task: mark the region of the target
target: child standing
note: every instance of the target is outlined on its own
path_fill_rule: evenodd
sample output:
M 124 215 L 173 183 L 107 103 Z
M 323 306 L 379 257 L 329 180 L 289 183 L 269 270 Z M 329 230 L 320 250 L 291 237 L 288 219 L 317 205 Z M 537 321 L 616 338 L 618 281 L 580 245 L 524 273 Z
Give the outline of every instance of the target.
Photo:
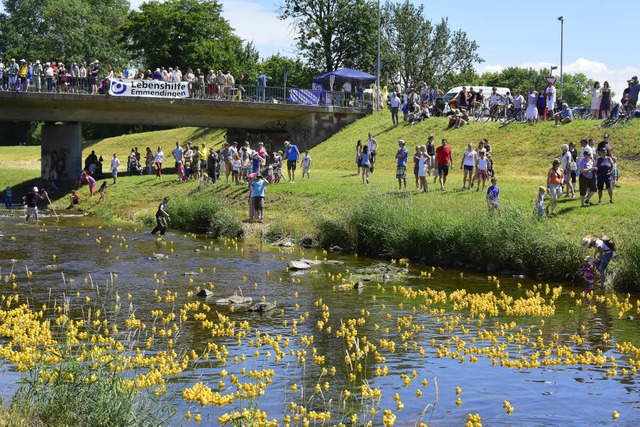
M 305 155 L 303 157 L 301 161 L 302 169 L 303 169 L 302 174 L 302 179 L 304 179 L 305 174 L 307 175 L 307 179 L 310 179 L 310 167 L 312 159 L 309 154 L 309 150 L 304 151 Z
M 478 180 L 476 192 L 480 192 L 480 182 L 482 182 L 482 191 L 484 191 L 486 187 L 486 181 L 488 177 L 488 168 L 489 164 L 486 155 L 486 149 L 480 149 L 478 157 L 476 163 L 476 168 Z
M 105 201 L 105 191 L 107 186 L 107 182 L 105 179 L 101 185 L 98 191 L 100 195 L 100 197 L 98 203 Z
M 370 172 L 370 156 L 367 145 L 363 145 L 365 146 L 362 148 L 361 156 L 362 178 L 363 185 L 365 182 L 365 179 L 367 184 L 369 183 L 369 179 L 368 179 Z
M 258 174 L 252 184 L 253 200 L 255 215 L 258 221 L 258 222 L 262 222 L 264 218 L 264 208 L 265 188 L 268 182 L 263 178 L 261 174 Z
M 430 157 L 427 153 L 426 146 L 423 145 L 419 147 L 420 155 L 418 162 L 418 174 L 420 185 L 418 190 L 422 190 L 424 193 L 428 192 L 428 186 L 427 182 L 426 177 L 428 170 L 428 165 Z
M 583 268 L 582 273 L 585 285 L 585 291 L 591 291 L 594 289 L 595 271 L 594 261 L 591 256 L 587 256 L 584 260 L 585 264 Z
M 539 186 L 539 190 L 536 196 L 534 207 L 534 211 L 533 215 L 534 219 L 540 220 L 544 217 L 545 213 L 544 199 L 546 192 L 546 188 L 543 186 Z
M 611 157 L 612 161 L 613 161 L 613 165 L 611 173 L 611 185 L 615 188 L 619 188 L 618 181 L 618 171 L 617 158 L 615 157 Z
M 178 160 L 177 165 L 177 171 L 178 181 L 183 182 L 187 180 L 187 178 L 185 174 L 185 170 L 182 162 Z
M 236 153 L 233 158 L 232 167 L 233 165 L 232 176 L 233 180 L 237 186 L 238 185 L 240 184 L 240 179 L 239 181 L 241 170 L 242 172 L 242 161 L 240 157 L 240 154 Z
M 500 206 L 499 195 L 499 189 L 497 185 L 497 179 L 492 177 L 491 181 L 491 185 L 488 189 L 486 197 L 489 213 L 493 213 L 493 211 L 498 210 Z

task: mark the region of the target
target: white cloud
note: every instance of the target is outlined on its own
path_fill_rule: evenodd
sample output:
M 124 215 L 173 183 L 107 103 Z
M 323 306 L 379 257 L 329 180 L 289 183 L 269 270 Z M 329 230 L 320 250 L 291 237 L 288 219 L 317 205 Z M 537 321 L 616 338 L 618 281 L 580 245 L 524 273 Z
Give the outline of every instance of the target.
M 292 28 L 289 20 L 278 20 L 277 7 L 275 0 L 273 3 L 247 0 L 226 0 L 222 2 L 223 8 L 222 15 L 235 30 L 235 34 L 244 40 L 253 42 L 263 58 L 276 53 L 280 53 L 287 56 L 292 56 L 295 51 L 295 32 Z M 130 0 L 131 9 L 136 9 L 147 0 Z
M 261 3 L 239 0 L 228 0 L 223 3 L 223 17 L 228 20 L 238 36 L 248 41 L 252 41 L 263 57 L 268 56 L 273 53 L 292 54 L 295 50 L 295 33 L 291 26 L 290 21 L 279 20 L 276 10 L 277 5 L 267 6 Z

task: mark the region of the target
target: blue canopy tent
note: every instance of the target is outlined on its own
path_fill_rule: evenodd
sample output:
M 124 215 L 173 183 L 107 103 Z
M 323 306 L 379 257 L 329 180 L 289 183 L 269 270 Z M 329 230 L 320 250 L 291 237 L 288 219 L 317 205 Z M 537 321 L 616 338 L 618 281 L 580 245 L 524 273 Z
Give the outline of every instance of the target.
M 340 93 L 334 93 L 334 85 L 337 84 L 341 85 L 350 79 L 355 89 L 356 84 L 362 83 L 362 85 L 375 82 L 377 77 L 358 70 L 345 68 L 326 73 L 313 79 L 313 89 L 309 90 L 305 89 L 291 89 L 288 100 L 288 102 L 309 105 L 346 105 L 347 100 L 343 98 L 344 94 Z M 363 97 L 360 92 L 356 97 Z
M 376 80 L 376 76 L 357 70 L 346 68 L 342 68 L 337 70 L 326 73 L 313 79 L 313 84 L 322 84 L 323 86 L 332 88 L 334 83 L 342 84 L 348 80 L 352 80 L 353 83 L 360 81 L 365 84 L 368 83 L 374 83 Z

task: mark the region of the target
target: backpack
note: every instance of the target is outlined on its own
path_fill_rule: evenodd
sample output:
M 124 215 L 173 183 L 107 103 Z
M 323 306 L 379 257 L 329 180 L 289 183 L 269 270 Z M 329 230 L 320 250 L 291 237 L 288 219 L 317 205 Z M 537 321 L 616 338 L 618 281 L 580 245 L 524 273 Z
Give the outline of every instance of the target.
M 609 248 L 612 251 L 617 251 L 615 243 L 612 239 L 605 236 L 604 235 L 601 239 Z

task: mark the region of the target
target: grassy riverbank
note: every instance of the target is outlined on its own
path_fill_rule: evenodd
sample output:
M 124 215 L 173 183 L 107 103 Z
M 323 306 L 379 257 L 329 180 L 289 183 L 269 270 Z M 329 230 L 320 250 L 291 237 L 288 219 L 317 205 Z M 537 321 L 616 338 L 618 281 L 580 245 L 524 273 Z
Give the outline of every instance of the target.
M 604 204 L 582 209 L 578 200 L 561 199 L 556 215 L 539 222 L 532 220 L 533 200 L 539 185 L 544 185 L 552 159 L 560 155 L 560 144 L 586 137 L 600 141 L 603 133 L 594 121 L 581 121 L 555 129 L 549 122 L 530 125 L 514 124 L 502 129 L 495 123 L 475 123 L 460 130 L 444 131 L 446 120 L 434 118 L 414 126 L 391 127 L 388 113 L 382 112 L 356 122 L 310 151 L 313 159 L 311 181 L 297 179 L 295 183 L 268 186 L 266 221 L 262 227 L 245 226 L 245 233 L 261 235 L 274 240 L 285 236 L 325 245 L 357 246 L 358 251 L 427 260 L 450 265 L 492 267 L 529 273 L 541 271 L 552 277 L 563 277 L 576 271 L 582 254 L 577 244 L 584 235 L 606 234 L 615 237 L 624 249 L 638 242 L 637 194 L 640 189 L 640 157 L 636 151 L 640 124 L 624 128 L 608 129 L 620 167 L 621 187 L 615 192 L 615 204 L 609 204 L 605 193 Z M 149 222 L 162 196 L 185 196 L 196 199 L 215 195 L 224 198 L 232 212 L 242 220 L 248 219 L 246 186 L 218 184 L 199 191 L 197 183 L 177 183 L 171 174 L 161 181 L 152 176 L 120 177 L 117 185 L 107 189 L 107 202 L 98 204 L 96 198 L 90 199 L 86 188 L 82 189 L 81 210 L 110 219 Z M 454 167 L 447 183 L 447 192 L 432 191 L 417 195 L 411 169 L 406 193 L 399 193 L 395 176 L 395 156 L 398 139 L 405 139 L 411 154 L 415 145 L 424 143 L 431 132 L 439 139 L 446 137 L 453 149 Z M 469 141 L 475 145 L 480 138 L 488 138 L 492 146 L 504 213 L 495 219 L 487 216 L 483 193 L 457 190 L 462 186 L 461 155 Z M 122 162 L 133 145 L 139 148 L 163 146 L 165 153 L 169 153 L 176 141 L 202 143 L 219 148 L 224 138 L 223 132 L 188 128 L 118 137 L 87 143 L 85 156 L 93 149 L 107 159 L 116 151 Z M 39 147 L 3 147 L 0 187 L 24 183 L 26 188 L 38 174 Z M 366 138 L 371 131 L 380 143 L 376 169 L 367 186 L 355 174 L 355 141 Z M 622 249 L 619 265 L 637 266 L 635 258 L 623 259 Z M 54 203 L 58 210 L 67 205 L 62 193 Z M 635 288 L 639 283 L 629 283 L 630 273 L 621 287 Z M 430 191 L 438 187 L 429 179 Z

